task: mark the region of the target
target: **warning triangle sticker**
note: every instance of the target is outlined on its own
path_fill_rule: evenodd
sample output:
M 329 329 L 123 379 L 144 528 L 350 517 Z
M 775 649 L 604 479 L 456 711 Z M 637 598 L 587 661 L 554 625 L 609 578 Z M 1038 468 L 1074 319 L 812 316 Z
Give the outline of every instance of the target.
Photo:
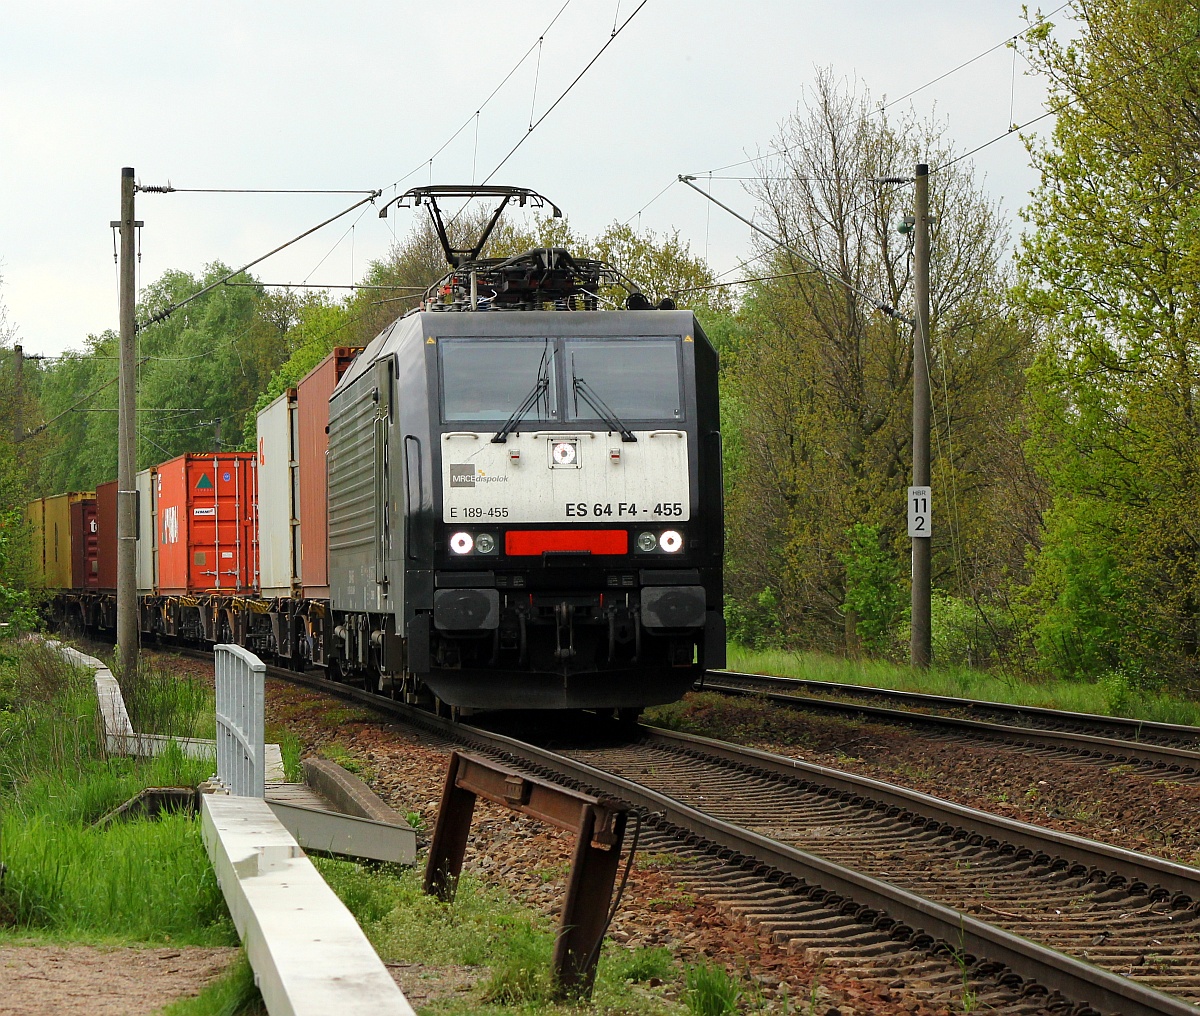
M 207 473 L 202 473 L 196 485 L 196 489 L 213 489 L 213 483 L 208 477 Z

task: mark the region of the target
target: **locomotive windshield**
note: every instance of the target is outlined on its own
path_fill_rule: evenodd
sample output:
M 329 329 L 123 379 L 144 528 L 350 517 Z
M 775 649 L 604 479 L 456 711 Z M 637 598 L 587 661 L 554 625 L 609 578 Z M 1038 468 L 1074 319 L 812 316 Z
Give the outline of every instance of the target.
M 462 339 L 442 339 L 440 346 L 443 417 L 446 422 L 479 421 L 506 421 L 538 387 L 542 388 L 525 416 L 527 420 L 554 421 L 559 418 L 554 364 L 555 346 L 552 340 Z
M 621 420 L 648 420 L 677 421 L 682 419 L 678 341 L 670 338 L 639 338 L 587 341 L 567 341 L 565 345 L 566 365 L 571 389 L 591 392 Z M 568 392 L 567 420 L 594 420 L 602 418 L 602 413 L 588 399 L 572 397 Z

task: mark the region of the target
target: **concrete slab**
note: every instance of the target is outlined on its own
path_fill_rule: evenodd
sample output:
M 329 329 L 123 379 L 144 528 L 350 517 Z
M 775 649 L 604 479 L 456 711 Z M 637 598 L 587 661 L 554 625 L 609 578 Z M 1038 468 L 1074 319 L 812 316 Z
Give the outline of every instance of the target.
M 348 910 L 321 878 L 294 839 L 274 815 L 266 801 L 255 798 L 205 795 L 202 801 L 203 837 L 236 927 L 241 936 L 270 1016 L 416 1016 Z
M 308 758 L 302 762 L 307 783 L 332 805 L 333 810 L 387 824 L 408 827 L 407 820 L 388 805 L 358 777 L 336 763 L 326 759 Z
M 293 804 L 312 809 L 324 811 L 334 811 L 329 802 L 306 784 L 288 783 L 267 785 L 265 796 L 269 803 L 276 803 Z
M 273 813 L 306 850 L 359 859 L 410 865 L 416 860 L 416 832 L 406 824 L 401 826 L 268 798 L 267 802 Z

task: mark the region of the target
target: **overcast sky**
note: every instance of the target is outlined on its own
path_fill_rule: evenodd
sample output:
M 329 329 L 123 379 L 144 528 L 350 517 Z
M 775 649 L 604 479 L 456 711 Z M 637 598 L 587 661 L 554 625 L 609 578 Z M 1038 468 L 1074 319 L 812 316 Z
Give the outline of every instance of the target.
M 272 2 L 181 4 L 63 0 L 51 5 L 0 0 L 0 295 L 27 351 L 50 354 L 82 346 L 87 334 L 117 327 L 117 292 L 110 221 L 118 216 L 120 168 L 133 165 L 141 183 L 203 188 L 384 188 L 467 181 L 486 177 L 637 7 L 638 0 L 558 0 L 359 3 Z M 748 248 L 748 230 L 678 183 L 649 203 L 679 173 L 703 174 L 765 150 L 822 65 L 888 99 L 900 96 L 1023 30 L 1019 0 L 746 0 L 649 0 L 577 85 L 508 161 L 493 182 L 533 186 L 560 205 L 578 230 L 594 235 L 615 219 L 660 231 L 676 228 L 719 271 L 733 267 Z M 198 272 L 215 259 L 237 267 L 356 201 L 347 195 L 230 195 L 138 194 L 137 217 L 143 221 L 141 285 L 170 268 Z M 915 112 L 943 117 L 956 149 L 966 151 L 1043 111 L 1046 88 L 1003 47 L 912 97 Z M 413 222 L 413 210 L 381 218 L 368 206 L 254 269 L 263 282 L 351 283 Z M 974 165 L 1012 220 L 1037 179 L 1015 134 L 979 152 Z M 748 215 L 754 204 L 736 180 L 713 180 L 713 193 Z M 475 111 L 532 46 L 529 56 L 475 119 Z M 429 158 L 466 122 L 466 128 L 428 166 Z

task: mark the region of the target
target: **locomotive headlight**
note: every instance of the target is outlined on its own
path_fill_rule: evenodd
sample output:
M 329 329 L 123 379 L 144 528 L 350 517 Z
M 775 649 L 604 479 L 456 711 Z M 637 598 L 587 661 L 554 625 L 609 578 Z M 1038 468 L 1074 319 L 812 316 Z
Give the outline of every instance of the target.
M 642 532 L 637 536 L 636 543 L 639 550 L 643 552 L 651 552 L 655 550 L 658 544 L 657 538 L 653 533 L 647 532 Z
M 464 532 L 457 532 L 452 535 L 450 539 L 450 545 L 451 549 L 455 554 L 462 555 L 470 554 L 476 543 L 470 533 Z
M 552 450 L 552 458 L 555 464 L 562 466 L 568 466 L 574 464 L 576 460 L 578 452 L 576 443 L 572 441 L 561 441 L 554 444 Z
M 662 550 L 667 553 L 674 553 L 679 551 L 683 546 L 683 537 L 679 532 L 672 530 L 667 530 L 660 535 L 659 540 L 659 544 Z
M 496 540 L 492 534 L 484 532 L 477 535 L 475 542 L 475 548 L 477 552 L 482 555 L 487 555 L 493 553 L 496 548 Z

